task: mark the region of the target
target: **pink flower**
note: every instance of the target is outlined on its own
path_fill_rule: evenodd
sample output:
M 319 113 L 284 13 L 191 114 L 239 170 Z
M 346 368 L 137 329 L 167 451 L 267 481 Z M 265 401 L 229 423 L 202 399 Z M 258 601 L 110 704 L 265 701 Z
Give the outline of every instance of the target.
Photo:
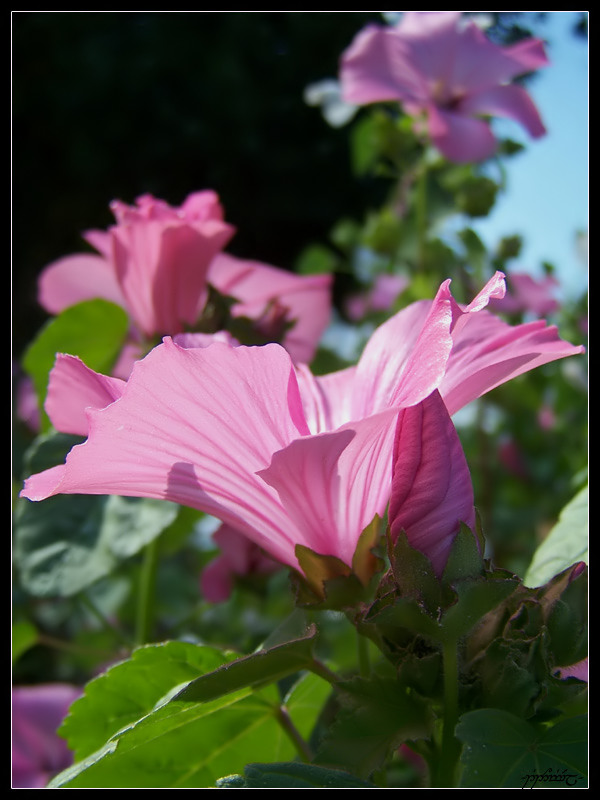
M 431 140 L 447 159 L 457 162 L 480 161 L 493 155 L 497 144 L 489 125 L 479 115 L 508 117 L 520 123 L 534 137 L 543 136 L 545 129 L 535 105 L 522 87 L 507 82 L 520 75 L 546 65 L 547 61 L 542 42 L 537 39 L 529 39 L 507 47 L 500 47 L 491 42 L 473 22 L 462 24 L 461 12 L 405 12 L 396 27 L 368 26 L 359 33 L 342 57 L 340 75 L 344 101 L 359 105 L 397 100 L 412 116 L 424 115 Z
M 437 390 L 422 402 L 399 412 L 394 446 L 392 483 L 389 510 L 390 534 L 395 538 L 403 530 L 412 546 L 427 555 L 438 577 L 442 574 L 454 539 L 462 522 L 473 530 L 475 526 L 475 514 L 472 482 L 464 453 L 456 431 L 440 395 Z
M 281 342 L 296 363 L 309 363 L 313 360 L 317 345 L 330 320 L 331 309 L 330 294 L 332 276 L 323 274 L 300 276 L 260 262 L 240 259 L 221 252 L 213 261 L 209 270 L 208 280 L 221 294 L 235 297 L 238 302 L 231 309 L 233 316 L 246 317 L 257 321 L 257 327 L 265 336 Z M 287 325 L 292 325 L 288 331 L 284 330 Z
M 64 740 L 56 733 L 65 716 L 71 703 L 81 695 L 81 690 L 71 685 L 57 683 L 13 688 L 12 693 L 12 788 L 43 788 L 54 775 L 66 768 L 72 763 L 73 758 Z
M 372 287 L 364 293 L 350 297 L 346 306 L 347 315 L 353 320 L 361 320 L 369 311 L 388 311 L 402 292 L 407 288 L 409 281 L 405 276 L 389 274 L 380 274 L 375 279 Z
M 176 334 L 195 323 L 206 297 L 206 280 L 211 261 L 233 235 L 233 228 L 224 221 L 217 195 L 210 190 L 190 195 L 179 209 L 149 195 L 138 197 L 136 206 L 128 206 L 118 200 L 110 204 L 117 223 L 106 231 L 89 231 L 83 236 L 101 255 L 86 254 L 74 255 L 52 263 L 42 273 L 39 280 L 39 301 L 48 312 L 57 313 L 76 302 L 99 297 L 118 303 L 126 309 L 138 331 L 146 337 L 165 333 Z
M 86 442 L 70 450 L 66 463 L 29 477 L 21 495 L 35 501 L 60 493 L 114 494 L 163 498 L 208 512 L 239 531 L 279 562 L 298 568 L 295 549 L 298 543 L 324 555 L 334 555 L 350 566 L 359 535 L 377 514 L 383 516 L 390 496 L 394 439 L 399 411 L 419 404 L 438 388 L 450 415 L 492 388 L 539 365 L 583 351 L 563 341 L 543 321 L 512 327 L 484 310 L 490 298 L 504 293 L 504 278 L 499 272 L 470 304 L 460 307 L 449 292 L 450 280 L 443 283 L 434 300 L 412 303 L 375 330 L 356 366 L 324 376 L 314 376 L 306 365 L 294 365 L 288 353 L 276 343 L 254 348 L 215 342 L 206 347 L 185 349 L 168 337 L 137 364 L 116 400 L 109 402 L 113 388 L 76 360 L 82 395 L 86 386 L 105 392 L 106 408 L 90 403 L 85 413 L 90 432 Z M 420 426 L 417 415 L 407 416 L 408 427 Z
M 263 554 L 261 549 L 237 530 L 223 524 L 214 534 L 212 538 L 221 551 L 219 555 L 209 563 L 202 573 L 200 581 L 200 586 L 202 593 L 206 599 L 213 603 L 223 602 L 229 598 L 233 587 L 235 576 L 264 575 L 271 573 L 281 566 Z
M 132 340 L 124 351 L 115 374 L 126 378 L 135 360 L 143 355 L 139 340 L 165 334 L 174 335 L 194 328 L 206 304 L 208 284 L 237 300 L 231 311 L 235 317 L 245 316 L 257 321 L 258 332 L 268 338 L 281 336 L 295 361 L 312 361 L 319 340 L 329 321 L 331 275 L 299 276 L 268 265 L 239 259 L 220 253 L 235 231 L 224 219 L 218 196 L 210 190 L 192 193 L 179 208 L 148 195 L 139 196 L 134 207 L 115 200 L 111 205 L 117 223 L 106 231 L 89 231 L 83 236 L 100 254 L 79 254 L 60 259 L 47 266 L 40 276 L 38 300 L 49 313 L 56 314 L 73 304 L 93 298 L 103 298 L 121 305 L 128 313 L 133 324 Z
M 512 273 L 507 277 L 508 289 L 505 297 L 490 304 L 491 309 L 507 313 L 530 313 L 536 316 L 545 316 L 554 312 L 560 307 L 554 295 L 559 285 L 558 281 L 550 275 L 538 280 L 526 273 Z

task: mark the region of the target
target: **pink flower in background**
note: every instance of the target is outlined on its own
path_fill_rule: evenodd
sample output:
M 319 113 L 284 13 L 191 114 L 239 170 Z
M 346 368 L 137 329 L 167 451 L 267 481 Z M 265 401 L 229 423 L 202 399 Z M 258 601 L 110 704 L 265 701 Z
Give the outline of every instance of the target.
M 202 573 L 200 581 L 201 592 L 206 599 L 213 603 L 225 602 L 231 594 L 236 577 L 251 575 L 267 575 L 280 568 L 280 565 L 265 555 L 259 547 L 238 531 L 225 524 L 214 533 L 212 538 L 220 550 L 220 554 L 209 563 Z
M 537 279 L 526 273 L 511 273 L 507 278 L 508 289 L 504 298 L 492 302 L 489 308 L 507 313 L 530 313 L 536 316 L 545 316 L 558 310 L 559 306 L 555 293 L 559 286 L 559 282 L 551 275 L 547 276 L 542 279 Z
M 512 327 L 484 309 L 490 298 L 504 292 L 504 278 L 499 272 L 470 304 L 462 307 L 453 299 L 446 280 L 433 300 L 413 303 L 375 330 L 356 366 L 324 376 L 314 376 L 306 365 L 294 365 L 288 353 L 276 343 L 254 348 L 217 342 L 206 347 L 185 349 L 168 337 L 135 366 L 119 397 L 103 408 L 91 402 L 85 413 L 89 430 L 87 442 L 73 448 L 64 464 L 29 477 L 21 494 L 34 501 L 62 493 L 160 497 L 210 513 L 246 536 L 277 561 L 297 568 L 295 545 L 301 544 L 323 555 L 334 555 L 350 566 L 359 535 L 376 514 L 384 515 L 390 495 L 394 439 L 399 411 L 421 403 L 438 388 L 450 415 L 492 388 L 539 365 L 583 351 L 563 341 L 543 321 Z M 97 391 L 98 383 L 109 401 L 111 388 L 77 360 L 81 390 Z M 419 437 L 419 415 L 407 415 L 406 428 Z
M 234 316 L 245 316 L 257 321 L 258 331 L 267 337 L 281 334 L 295 361 L 311 361 L 330 316 L 331 275 L 299 276 L 269 265 L 234 258 L 221 252 L 234 233 L 234 228 L 223 220 L 223 212 L 217 194 L 208 190 L 190 194 L 179 208 L 148 195 L 139 196 L 134 207 L 115 200 L 111 205 L 117 223 L 106 231 L 89 231 L 83 236 L 100 254 L 79 254 L 60 259 L 47 266 L 39 278 L 38 297 L 40 304 L 53 315 L 76 303 L 95 298 L 102 298 L 121 305 L 132 320 L 132 340 L 124 350 L 115 374 L 127 377 L 135 360 L 144 354 L 139 340 L 165 334 L 174 335 L 194 328 L 207 301 L 209 282 L 221 293 L 233 296 L 238 301 L 231 310 Z
M 81 689 L 67 684 L 56 683 L 31 686 L 16 687 L 12 689 L 12 788 L 44 788 L 53 776 L 69 766 L 74 760 L 65 741 L 58 735 L 57 731 L 67 713 L 69 706 L 82 694 Z
M 392 482 L 389 509 L 390 534 L 395 538 L 404 530 L 411 546 L 423 552 L 430 560 L 436 573 L 440 578 L 446 564 L 453 541 L 463 523 L 473 530 L 475 526 L 475 516 L 473 488 L 467 462 L 455 428 L 437 389 L 422 402 L 399 412 L 394 445 Z
M 409 281 L 405 276 L 389 274 L 379 274 L 375 279 L 371 288 L 363 293 L 349 297 L 345 308 L 349 318 L 356 321 L 361 319 L 368 313 L 372 311 L 388 311 L 403 291 L 407 288 Z
M 473 22 L 464 23 L 460 12 L 405 12 L 396 27 L 369 25 L 360 32 L 342 56 L 340 75 L 343 99 L 350 104 L 363 105 L 377 102 L 396 101 L 402 104 L 406 112 L 416 117 L 424 115 L 428 132 L 433 143 L 448 160 L 456 162 L 480 161 L 494 155 L 496 142 L 488 123 L 480 115 L 507 117 L 519 122 L 533 137 L 543 136 L 545 129 L 536 107 L 523 87 L 509 83 L 513 78 L 548 65 L 541 39 L 528 39 L 506 47 L 500 47 L 491 42 Z
M 116 302 L 125 308 L 138 331 L 146 337 L 164 333 L 175 334 L 195 323 L 206 297 L 206 278 L 211 261 L 230 239 L 235 230 L 223 220 L 223 214 L 217 195 L 211 191 L 192 193 L 178 209 L 148 195 L 139 196 L 134 207 L 115 200 L 111 205 L 117 223 L 105 231 L 89 231 L 83 236 L 101 255 L 78 254 L 53 262 L 42 273 L 39 280 L 39 302 L 46 310 L 54 314 L 77 302 L 98 297 Z
M 265 336 L 281 342 L 296 363 L 309 363 L 313 359 L 318 344 L 330 320 L 331 312 L 331 292 L 332 276 L 327 274 L 301 276 L 263 263 L 237 258 L 225 253 L 219 253 L 213 261 L 209 269 L 208 280 L 221 294 L 234 297 L 238 301 L 231 309 L 233 316 L 246 317 L 257 321 L 257 327 Z M 283 330 L 290 323 L 290 330 Z

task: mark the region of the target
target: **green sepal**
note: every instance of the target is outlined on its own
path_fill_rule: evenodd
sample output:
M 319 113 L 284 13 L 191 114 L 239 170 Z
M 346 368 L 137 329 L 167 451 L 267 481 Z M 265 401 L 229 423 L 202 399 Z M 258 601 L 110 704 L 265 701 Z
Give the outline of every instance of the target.
M 383 558 L 376 552 L 380 538 L 380 519 L 377 515 L 363 531 L 358 539 L 351 567 L 336 557 L 319 554 L 304 545 L 296 545 L 295 552 L 302 573 L 292 572 L 291 577 L 295 590 L 297 606 L 340 610 L 354 608 L 372 596 L 375 576 L 382 571 L 384 564 Z

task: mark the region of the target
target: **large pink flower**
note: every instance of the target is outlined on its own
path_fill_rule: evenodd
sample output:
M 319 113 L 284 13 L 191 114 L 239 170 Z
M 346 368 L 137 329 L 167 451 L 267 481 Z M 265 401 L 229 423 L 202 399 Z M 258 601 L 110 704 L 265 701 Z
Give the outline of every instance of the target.
M 132 319 L 133 339 L 115 374 L 127 376 L 134 360 L 143 355 L 138 338 L 152 339 L 156 335 L 174 335 L 194 328 L 206 304 L 208 283 L 222 294 L 234 297 L 238 301 L 230 311 L 236 317 L 246 316 L 256 321 L 257 332 L 267 338 L 281 336 L 295 361 L 310 361 L 330 317 L 331 275 L 299 276 L 266 264 L 235 258 L 221 252 L 233 234 L 234 228 L 224 221 L 222 207 L 215 192 L 207 190 L 190 194 L 181 206 L 174 207 L 149 195 L 140 196 L 133 207 L 116 200 L 110 205 L 117 223 L 106 231 L 93 230 L 85 233 L 84 238 L 99 254 L 77 254 L 62 258 L 47 266 L 39 276 L 38 301 L 49 313 L 56 314 L 75 303 L 94 298 L 103 298 L 121 305 Z
M 88 370 L 80 361 L 62 358 L 55 367 L 57 386 L 65 362 L 77 375 L 69 384 L 95 388 L 84 417 L 90 432 L 86 442 L 73 448 L 64 464 L 29 477 L 21 495 L 35 501 L 60 493 L 115 494 L 163 498 L 210 513 L 244 534 L 279 562 L 298 567 L 294 548 L 299 543 L 321 554 L 335 556 L 350 566 L 359 535 L 377 514 L 383 515 L 390 497 L 394 440 L 399 411 L 419 404 L 438 389 L 450 414 L 501 383 L 536 366 L 583 351 L 559 339 L 555 328 L 540 322 L 512 327 L 484 310 L 490 298 L 504 293 L 504 278 L 499 272 L 471 303 L 461 308 L 451 295 L 448 281 L 443 283 L 433 301 L 421 301 L 405 308 L 375 331 L 356 366 L 324 376 L 314 376 L 306 365 L 295 366 L 282 346 L 236 347 L 218 340 L 206 347 L 184 348 L 168 337 L 135 366 L 127 383 L 114 384 Z M 68 383 L 55 396 L 56 407 L 69 396 Z M 419 429 L 418 415 L 408 415 L 405 425 Z
M 368 26 L 360 32 L 342 56 L 340 76 L 344 101 L 358 105 L 389 101 L 399 101 L 408 113 L 415 116 L 424 115 L 431 140 L 447 159 L 455 162 L 478 161 L 489 157 L 495 152 L 496 142 L 489 125 L 480 115 L 507 117 L 517 121 L 534 137 L 544 135 L 545 129 L 534 103 L 522 87 L 509 83 L 513 78 L 548 64 L 541 39 L 529 39 L 507 47 L 499 47 L 489 40 L 473 22 L 464 23 L 459 12 L 405 12 L 396 27 Z

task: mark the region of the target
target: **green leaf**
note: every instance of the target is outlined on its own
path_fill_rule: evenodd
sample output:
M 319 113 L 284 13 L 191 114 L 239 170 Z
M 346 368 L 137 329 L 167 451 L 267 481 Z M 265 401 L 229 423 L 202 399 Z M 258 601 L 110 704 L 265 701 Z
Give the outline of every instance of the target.
M 440 627 L 444 637 L 457 639 L 466 634 L 489 612 L 495 608 L 514 591 L 518 584 L 518 579 L 500 572 L 497 576 L 493 573 L 481 579 L 466 580 L 458 583 L 456 587 L 458 601 L 448 609 L 442 619 Z
M 245 767 L 243 775 L 228 776 L 217 781 L 217 788 L 244 788 L 253 789 L 288 788 L 292 789 L 311 788 L 378 788 L 373 784 L 359 779 L 347 772 L 296 762 L 285 762 L 283 763 L 249 764 Z
M 225 775 L 241 773 L 246 763 L 291 760 L 295 754 L 294 748 L 277 720 L 279 709 L 279 695 L 276 685 L 260 691 L 246 689 L 206 702 L 168 702 L 119 732 L 101 749 L 65 771 L 50 782 L 50 788 L 214 788 L 218 779 Z
M 327 699 L 331 693 L 332 689 L 329 683 L 316 675 L 308 673 L 302 675 L 293 685 L 284 699 L 284 705 L 293 721 L 296 729 L 304 739 L 308 740 Z
M 311 625 L 303 636 L 268 649 L 262 649 L 229 663 L 221 668 L 194 680 L 177 695 L 173 700 L 185 702 L 205 702 L 236 691 L 243 687 L 265 685 L 310 667 L 313 662 L 312 650 L 316 636 L 316 626 Z
M 475 534 L 462 522 L 460 528 L 453 542 L 443 576 L 443 585 L 453 585 L 458 582 L 478 576 L 482 576 L 484 572 L 484 564 Z
M 48 384 L 48 375 L 54 364 L 57 353 L 64 353 L 80 357 L 88 367 L 98 372 L 109 373 L 124 343 L 129 324 L 126 312 L 121 307 L 105 300 L 95 299 L 80 303 L 67 309 L 45 325 L 26 351 L 23 361 L 23 367 L 32 379 L 40 408 L 43 408 Z M 42 429 L 46 430 L 50 427 L 47 418 L 43 413 Z
M 557 523 L 536 551 L 523 582 L 528 586 L 534 587 L 543 585 L 565 569 L 580 561 L 587 563 L 588 559 L 588 488 L 586 485 L 564 508 Z
M 174 503 L 146 498 L 126 498 L 115 496 L 58 495 L 38 503 L 22 501 L 15 516 L 15 562 L 20 572 L 20 579 L 25 590 L 36 596 L 72 596 L 111 572 L 120 561 L 135 554 L 156 537 L 175 520 L 179 507 Z
M 308 275 L 331 273 L 336 271 L 340 263 L 340 258 L 334 251 L 324 245 L 314 244 L 304 249 L 297 260 L 296 270 L 299 274 Z
M 563 719 L 550 728 L 534 725 L 506 711 L 498 709 L 478 709 L 462 716 L 456 729 L 456 735 L 464 744 L 461 760 L 464 768 L 461 780 L 461 788 L 557 788 L 569 786 L 586 788 L 587 762 L 587 716 Z
M 29 649 L 36 644 L 38 637 L 38 633 L 36 627 L 31 623 L 26 621 L 15 622 L 12 626 L 12 664 L 16 663 L 21 656 Z
M 173 689 L 219 667 L 232 657 L 215 648 L 174 641 L 161 644 L 144 646 L 134 651 L 129 660 L 116 664 L 86 685 L 83 696 L 72 705 L 60 731 L 78 760 L 85 758 L 104 745 L 106 741 L 124 727 L 132 724 L 152 711 L 157 703 Z
M 415 694 L 409 692 L 394 679 L 383 678 L 361 679 L 357 678 L 338 686 L 344 704 L 337 716 L 315 759 L 316 764 L 341 769 L 350 769 L 360 777 L 366 777 L 375 769 L 381 767 L 390 754 L 404 741 L 430 736 L 433 724 L 433 716 L 426 703 Z

